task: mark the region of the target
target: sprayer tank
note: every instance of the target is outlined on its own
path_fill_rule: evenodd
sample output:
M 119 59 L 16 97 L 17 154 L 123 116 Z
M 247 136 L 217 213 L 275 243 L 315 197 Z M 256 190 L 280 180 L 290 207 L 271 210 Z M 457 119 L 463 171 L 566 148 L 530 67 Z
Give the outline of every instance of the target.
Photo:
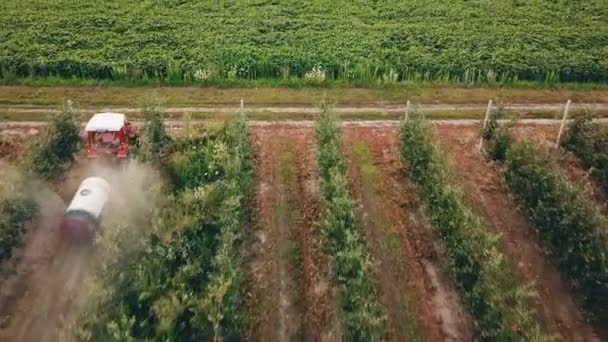
M 62 221 L 61 228 L 62 233 L 67 237 L 72 239 L 81 240 L 92 238 L 99 224 L 99 218 L 109 197 L 110 190 L 110 186 L 108 182 L 102 178 L 98 177 L 91 177 L 84 180 L 80 185 L 65 213 Z

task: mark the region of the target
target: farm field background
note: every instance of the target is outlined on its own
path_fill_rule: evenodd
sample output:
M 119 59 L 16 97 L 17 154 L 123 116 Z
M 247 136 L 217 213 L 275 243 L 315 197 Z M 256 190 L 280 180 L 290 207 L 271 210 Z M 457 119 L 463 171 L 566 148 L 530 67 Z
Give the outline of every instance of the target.
M 0 341 L 450 341 L 608 341 L 608 3 L 604 0 L 503 0 L 382 1 L 156 0 L 130 1 L 0 0 Z M 91 241 L 78 243 L 62 236 L 65 211 L 84 178 L 102 176 L 112 187 Z M 93 113 L 124 112 L 131 123 L 115 146 L 128 147 L 128 159 L 115 164 L 89 156 L 104 152 L 82 128 Z
M 94 2 L 58 0 L 29 1 L 5 0 L 0 5 L 0 69 L 4 81 L 33 76 L 52 76 L 101 79 L 161 79 L 175 83 L 238 79 L 275 79 L 304 78 L 313 83 L 329 79 L 368 83 L 392 83 L 399 80 L 435 80 L 471 83 L 482 82 L 506 82 L 518 80 L 561 82 L 604 82 L 608 80 L 608 9 L 604 0 L 590 0 L 581 2 L 540 0 L 526 1 L 466 1 L 450 0 L 431 2 L 421 0 L 376 2 L 315 0 L 311 1 L 151 1 L 136 2 L 120 0 Z
M 594 251 L 561 249 L 544 239 L 546 233 L 519 206 L 502 174 L 512 166 L 489 162 L 478 150 L 479 128 L 475 125 L 441 124 L 417 129 L 419 118 L 410 118 L 409 124 L 336 122 L 325 108 L 314 128 L 308 123 L 270 123 L 245 125 L 242 121 L 179 127 L 162 134 L 162 110 L 147 115 L 143 135 L 146 142 L 138 158 L 122 171 L 105 169 L 77 158 L 74 164 L 42 187 L 48 202 L 39 202 L 30 218 L 13 217 L 26 225 L 18 243 L 1 270 L 5 277 L 0 283 L 0 315 L 5 323 L 0 330 L 0 338 L 56 340 L 62 336 L 73 336 L 78 340 L 112 339 L 118 333 L 134 337 L 176 339 L 225 337 L 258 340 L 327 340 L 380 337 L 393 341 L 468 341 L 482 336 L 541 339 L 552 336 L 558 341 L 603 339 L 605 313 L 587 302 L 577 280 L 588 276 L 603 282 L 602 272 L 563 269 L 547 251 L 593 259 Z M 105 229 L 95 249 L 69 247 L 55 235 L 61 211 L 82 178 L 102 171 L 117 188 L 103 223 Z M 558 126 L 521 124 L 511 128 L 516 140 L 530 140 L 560 156 L 551 176 L 569 180 L 578 190 L 579 201 L 589 208 L 605 204 L 606 190 L 569 152 L 553 149 Z M 2 141 L 11 135 L 19 138 L 17 148 L 0 156 L 0 162 L 16 167 L 33 152 L 26 146 L 47 129 L 17 128 L 2 131 Z M 568 130 L 569 143 L 582 148 L 589 136 Z M 565 200 L 559 204 L 564 213 L 579 211 Z M 605 207 L 591 213 L 604 225 Z M 589 125 L 594 142 L 603 126 Z M 519 161 L 525 165 L 534 161 L 527 156 Z M 605 238 L 603 228 L 596 231 L 600 239 Z M 590 148 L 590 156 L 602 156 Z M 35 315 L 27 313 L 39 305 Z

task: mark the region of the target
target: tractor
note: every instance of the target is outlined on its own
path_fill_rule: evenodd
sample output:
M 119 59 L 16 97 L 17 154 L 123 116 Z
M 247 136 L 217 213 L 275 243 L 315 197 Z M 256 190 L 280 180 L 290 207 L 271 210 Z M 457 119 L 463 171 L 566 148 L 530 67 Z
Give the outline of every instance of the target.
M 85 128 L 86 138 L 86 155 L 87 159 L 95 159 L 128 160 L 130 152 L 130 145 L 136 142 L 138 136 L 124 114 L 116 113 L 99 113 L 94 115 L 88 122 Z

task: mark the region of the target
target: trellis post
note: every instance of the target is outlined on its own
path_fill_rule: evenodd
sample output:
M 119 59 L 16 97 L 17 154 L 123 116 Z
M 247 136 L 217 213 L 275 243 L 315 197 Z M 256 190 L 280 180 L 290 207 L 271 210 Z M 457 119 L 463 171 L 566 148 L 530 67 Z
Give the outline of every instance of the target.
M 404 116 L 404 123 L 406 123 L 409 117 L 409 115 L 411 104 L 410 100 L 408 99 L 406 103 L 405 111 Z
M 483 147 L 483 132 L 485 129 L 487 125 L 488 120 L 491 113 L 493 102 L 491 99 L 488 102 L 487 110 L 486 111 L 485 118 L 482 125 L 480 132 L 480 136 L 479 151 L 481 151 Z
M 242 97 L 240 100 L 240 114 L 243 118 L 245 116 L 244 107 L 244 100 Z
M 561 123 L 560 127 L 556 141 L 556 148 L 559 148 L 559 146 L 561 138 L 565 125 L 568 116 L 569 110 L 571 104 L 571 100 L 569 98 L 564 109 L 563 117 Z

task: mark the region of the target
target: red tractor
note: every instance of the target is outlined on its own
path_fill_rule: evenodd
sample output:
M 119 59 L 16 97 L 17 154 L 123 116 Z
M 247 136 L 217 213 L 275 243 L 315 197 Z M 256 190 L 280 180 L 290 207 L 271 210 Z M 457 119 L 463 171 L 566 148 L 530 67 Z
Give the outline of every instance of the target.
M 130 150 L 129 146 L 137 137 L 137 135 L 126 118 L 124 114 L 114 113 L 101 113 L 93 115 L 85 127 L 86 137 L 86 155 L 88 159 L 108 158 L 122 160 L 128 159 Z

